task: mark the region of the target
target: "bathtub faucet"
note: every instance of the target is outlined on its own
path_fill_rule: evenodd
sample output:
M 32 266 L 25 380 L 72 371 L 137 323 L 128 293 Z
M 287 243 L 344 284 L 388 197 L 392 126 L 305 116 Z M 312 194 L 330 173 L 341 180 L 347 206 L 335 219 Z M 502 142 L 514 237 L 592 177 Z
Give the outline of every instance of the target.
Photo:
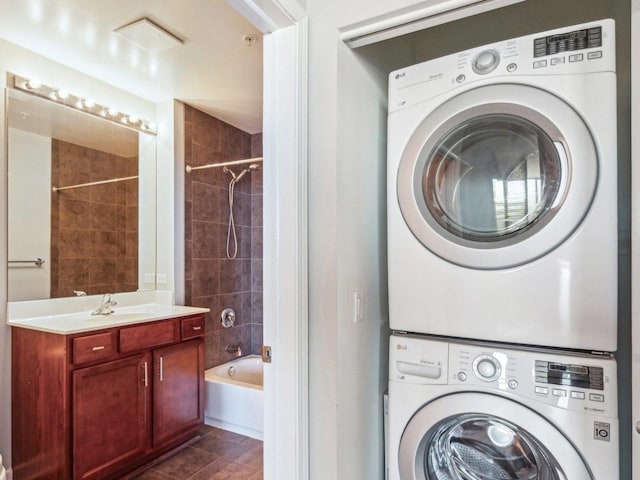
M 242 355 L 242 349 L 241 344 L 237 345 L 226 345 L 225 350 L 225 351 L 229 353 L 233 353 L 236 357 L 241 357 Z

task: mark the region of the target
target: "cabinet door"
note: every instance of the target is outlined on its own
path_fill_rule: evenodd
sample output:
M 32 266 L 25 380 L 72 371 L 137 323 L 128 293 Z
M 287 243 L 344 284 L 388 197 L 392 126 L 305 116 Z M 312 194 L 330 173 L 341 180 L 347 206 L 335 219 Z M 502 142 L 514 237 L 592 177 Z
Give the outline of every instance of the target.
M 129 462 L 143 455 L 148 446 L 150 409 L 149 391 L 150 387 L 150 354 L 143 354 L 128 358 L 73 371 L 73 463 L 74 479 L 102 478 L 118 470 Z
M 181 434 L 202 424 L 203 417 L 204 361 L 203 347 L 201 338 L 154 351 L 154 400 L 153 443 L 154 447 L 175 439 Z

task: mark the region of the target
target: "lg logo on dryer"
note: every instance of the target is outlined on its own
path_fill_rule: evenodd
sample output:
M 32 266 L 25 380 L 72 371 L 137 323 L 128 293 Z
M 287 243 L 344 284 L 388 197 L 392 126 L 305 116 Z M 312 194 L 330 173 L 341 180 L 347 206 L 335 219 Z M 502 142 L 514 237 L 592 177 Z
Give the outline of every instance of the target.
M 610 442 L 610 424 L 602 422 L 594 421 L 594 439 L 604 441 Z

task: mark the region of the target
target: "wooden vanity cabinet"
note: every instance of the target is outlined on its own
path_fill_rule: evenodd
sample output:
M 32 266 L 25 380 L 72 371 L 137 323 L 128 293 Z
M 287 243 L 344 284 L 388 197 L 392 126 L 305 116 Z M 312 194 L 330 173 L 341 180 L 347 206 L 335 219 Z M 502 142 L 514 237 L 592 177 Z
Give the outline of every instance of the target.
M 120 478 L 197 435 L 197 429 L 203 423 L 204 389 L 204 315 L 183 317 L 72 335 L 61 335 L 16 327 L 12 328 L 12 368 L 13 467 L 15 480 L 45 479 L 49 480 L 112 479 Z
M 149 446 L 149 436 L 148 429 L 150 413 L 148 387 L 144 382 L 144 370 L 150 367 L 150 354 L 141 354 L 76 370 L 72 374 L 72 451 L 74 478 L 78 479 L 93 478 L 103 478 L 109 474 L 119 470 L 120 466 L 144 456 Z

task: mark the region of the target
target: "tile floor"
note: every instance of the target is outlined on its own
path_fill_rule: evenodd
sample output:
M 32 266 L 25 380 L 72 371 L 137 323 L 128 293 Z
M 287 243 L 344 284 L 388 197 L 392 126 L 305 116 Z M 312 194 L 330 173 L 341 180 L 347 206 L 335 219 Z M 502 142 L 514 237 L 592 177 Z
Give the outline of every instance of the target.
M 156 465 L 134 478 L 139 480 L 263 480 L 263 445 L 262 441 L 205 425 L 200 430 L 201 439 L 195 442 L 188 447 Z

